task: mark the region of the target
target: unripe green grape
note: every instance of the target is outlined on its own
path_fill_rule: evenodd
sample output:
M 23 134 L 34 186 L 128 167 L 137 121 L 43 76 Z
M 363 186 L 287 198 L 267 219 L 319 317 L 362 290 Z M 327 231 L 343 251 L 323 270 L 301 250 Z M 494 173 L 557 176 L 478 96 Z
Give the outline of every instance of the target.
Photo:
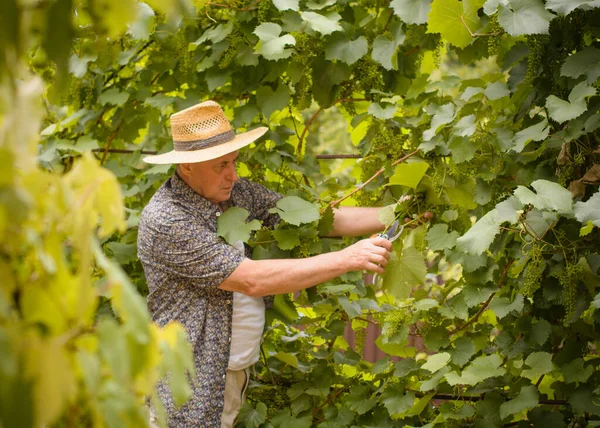
M 487 38 L 488 44 L 488 55 L 492 56 L 497 54 L 501 36 L 502 30 L 498 22 L 497 13 L 496 13 L 490 17 L 490 28 L 489 32 L 492 34 Z
M 541 249 L 539 246 L 535 245 L 532 249 L 530 256 L 532 256 L 525 269 L 524 279 L 522 289 L 522 294 L 526 297 L 532 297 L 540 287 L 543 273 L 545 269 L 546 263 L 541 253 Z
M 363 355 L 364 350 L 366 342 L 367 330 L 366 328 L 362 328 L 360 329 L 354 330 L 354 351 L 360 355 Z
M 531 81 L 538 76 L 540 68 L 542 65 L 543 60 L 546 53 L 546 48 L 549 38 L 547 35 L 535 34 L 533 35 L 527 35 L 526 38 L 529 51 L 526 75 L 526 81 Z

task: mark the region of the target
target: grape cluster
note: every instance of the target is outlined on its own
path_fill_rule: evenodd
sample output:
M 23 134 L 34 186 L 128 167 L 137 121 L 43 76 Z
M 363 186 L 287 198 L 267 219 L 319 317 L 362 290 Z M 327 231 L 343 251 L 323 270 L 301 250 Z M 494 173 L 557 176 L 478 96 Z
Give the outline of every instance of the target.
M 405 308 L 400 308 L 383 313 L 382 318 L 382 335 L 388 337 L 392 337 L 397 334 L 402 326 L 410 322 L 412 317 L 412 313 Z
M 534 245 L 530 253 L 530 259 L 525 270 L 522 290 L 522 294 L 526 297 L 532 297 L 540 287 L 543 273 L 545 269 L 546 265 L 545 259 L 543 258 L 541 248 L 539 245 Z
M 367 330 L 365 327 L 358 329 L 354 330 L 354 351 L 360 355 L 363 355 L 364 350 L 366 342 Z
M 433 50 L 433 55 L 435 66 L 435 68 L 440 68 L 440 65 L 442 61 L 442 52 L 445 45 L 444 40 L 440 37 L 439 37 Z
M 260 23 L 267 22 L 269 22 L 269 16 L 273 8 L 273 4 L 271 0 L 259 0 L 257 11 L 257 18 Z
M 238 31 L 234 31 L 228 36 L 229 46 L 221 56 L 219 60 L 218 67 L 222 69 L 228 68 L 231 64 L 236 58 L 238 53 L 238 48 L 243 39 L 242 35 Z
M 293 96 L 294 104 L 299 110 L 309 108 L 312 103 L 312 68 L 311 64 L 313 59 L 322 53 L 323 49 L 323 43 L 321 39 L 303 32 L 291 32 L 290 34 L 295 38 L 296 42 L 294 47 L 296 53 L 293 60 L 303 69 L 302 76 L 294 86 L 295 91 Z
M 435 309 L 429 309 L 421 319 L 421 324 L 419 328 L 420 334 L 424 336 L 433 328 L 441 326 L 444 320 L 443 316 Z
M 495 14 L 490 17 L 489 25 L 489 29 L 490 35 L 487 40 L 488 44 L 488 55 L 492 56 L 497 54 L 502 32 L 503 31 L 498 22 L 498 16 L 496 12 Z
M 541 34 L 526 35 L 527 45 L 529 49 L 529 53 L 527 65 L 526 77 L 526 81 L 531 81 L 538 76 L 540 68 L 542 66 L 544 58 L 546 54 L 546 46 L 549 40 L 549 36 Z
M 354 91 L 354 86 L 352 82 L 346 81 L 341 84 L 340 98 L 345 99 L 351 99 L 353 95 Z M 345 102 L 340 105 L 350 116 L 356 116 L 356 108 L 354 102 Z
M 381 127 L 371 143 L 371 147 L 370 152 L 374 154 L 383 154 L 389 160 L 395 160 L 399 158 L 403 155 L 403 150 L 404 142 L 408 139 L 408 135 L 397 132 L 387 127 Z
M 188 75 L 194 66 L 193 58 L 194 52 L 190 52 L 188 48 L 189 44 L 185 32 L 180 32 L 177 37 L 174 41 L 175 52 L 177 53 L 179 71 L 184 75 Z
M 565 269 L 554 274 L 553 276 L 557 277 L 562 287 L 562 302 L 565 312 L 564 322 L 568 323 L 575 311 L 577 299 L 578 285 L 583 276 L 583 269 L 581 265 L 571 263 L 566 265 Z
M 376 93 L 372 93 L 372 91 L 384 91 L 385 87 L 385 83 L 383 77 L 381 67 L 371 57 L 364 57 L 357 61 L 354 67 L 354 78 L 360 81 L 360 87 L 366 96 L 371 98 L 374 102 L 379 102 L 382 96 L 381 94 Z

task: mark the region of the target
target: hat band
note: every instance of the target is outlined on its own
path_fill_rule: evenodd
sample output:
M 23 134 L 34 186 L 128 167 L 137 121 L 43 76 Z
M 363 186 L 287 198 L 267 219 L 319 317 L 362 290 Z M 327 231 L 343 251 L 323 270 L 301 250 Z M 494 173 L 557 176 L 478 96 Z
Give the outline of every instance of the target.
M 235 138 L 235 133 L 232 129 L 205 139 L 196 140 L 188 141 L 173 141 L 175 151 L 191 151 L 204 149 L 216 146 L 220 144 L 225 143 L 231 141 Z

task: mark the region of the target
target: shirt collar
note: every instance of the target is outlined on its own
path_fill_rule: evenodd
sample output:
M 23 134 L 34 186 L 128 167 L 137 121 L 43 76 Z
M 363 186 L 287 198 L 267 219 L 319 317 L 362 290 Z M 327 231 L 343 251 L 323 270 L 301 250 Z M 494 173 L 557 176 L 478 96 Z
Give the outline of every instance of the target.
M 170 180 L 172 190 L 178 198 L 194 207 L 201 213 L 211 216 L 215 214 L 220 210 L 218 206 L 214 204 L 191 188 L 184 180 L 180 178 L 176 172 L 175 172 Z

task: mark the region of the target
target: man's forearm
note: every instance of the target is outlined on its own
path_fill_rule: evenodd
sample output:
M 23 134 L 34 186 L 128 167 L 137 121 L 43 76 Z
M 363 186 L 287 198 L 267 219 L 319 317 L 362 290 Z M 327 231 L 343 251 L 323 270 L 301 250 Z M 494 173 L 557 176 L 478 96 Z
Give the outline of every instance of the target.
M 368 207 L 343 207 L 334 210 L 334 220 L 333 229 L 330 231 L 329 236 L 363 236 L 372 234 L 384 230 L 384 225 L 378 219 L 377 213 L 382 207 L 366 208 Z
M 361 270 L 367 270 L 383 274 L 383 267 L 387 265 L 392 246 L 390 242 L 382 238 L 377 237 L 360 241 L 342 250 L 302 259 L 282 259 L 253 261 L 248 259 L 244 260 L 234 271 L 219 287 L 225 290 L 238 292 L 255 297 L 293 292 L 313 286 L 334 278 L 350 271 Z

